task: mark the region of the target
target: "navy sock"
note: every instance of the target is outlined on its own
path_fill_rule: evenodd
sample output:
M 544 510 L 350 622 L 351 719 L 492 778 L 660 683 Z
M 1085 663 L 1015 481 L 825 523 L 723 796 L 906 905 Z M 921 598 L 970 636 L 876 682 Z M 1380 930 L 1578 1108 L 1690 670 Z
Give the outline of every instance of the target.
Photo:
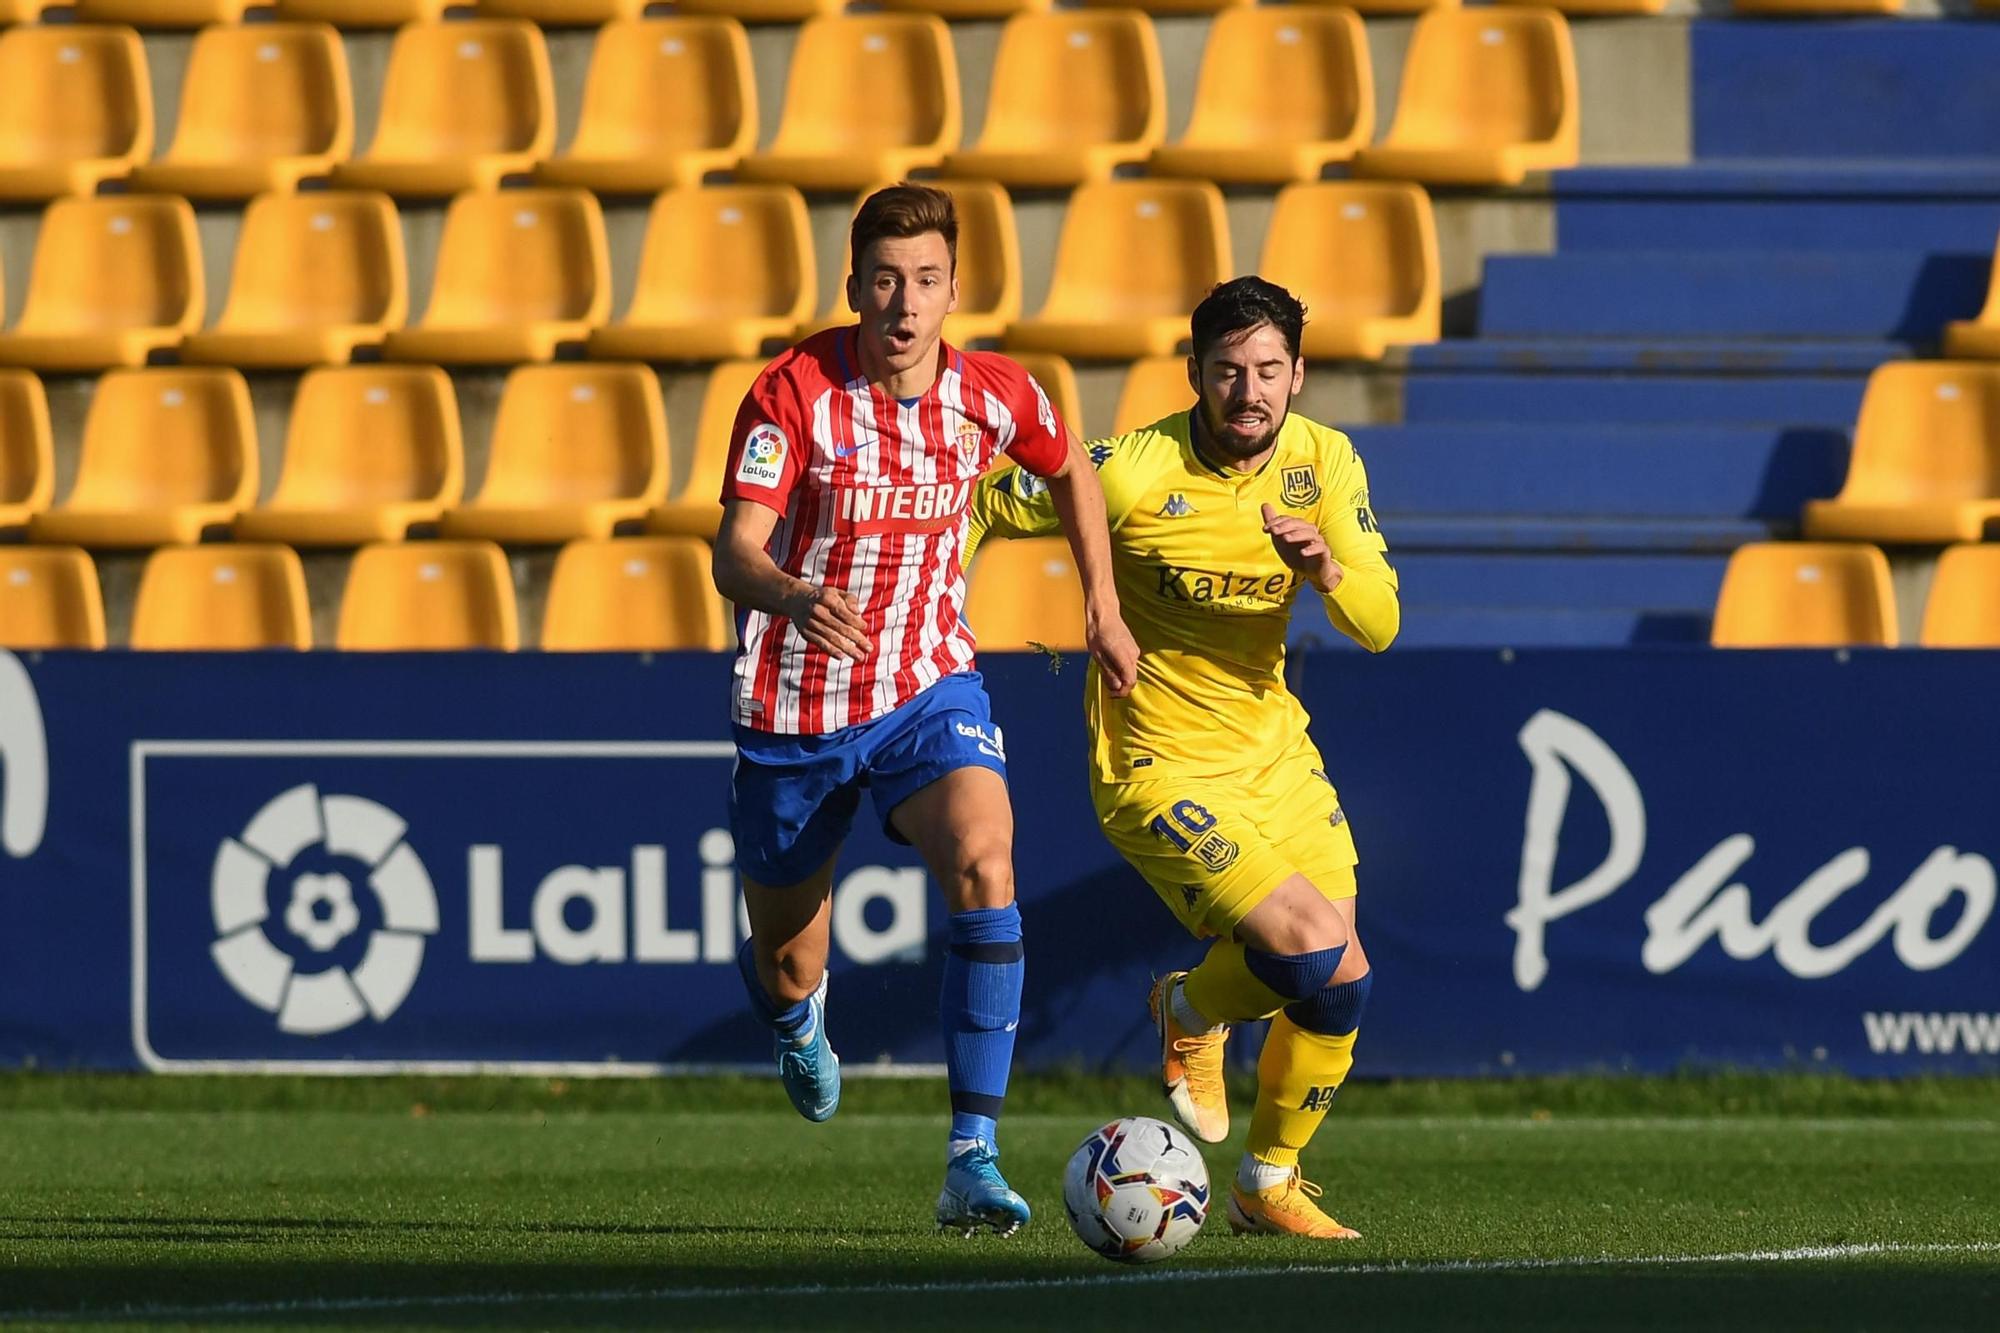
M 951 1140 L 982 1140 L 993 1146 L 1008 1081 L 1023 988 L 1024 961 L 1020 912 L 1012 905 L 1003 908 L 974 910 L 950 916 L 949 945 L 941 987 L 940 1006 L 952 1109 Z
M 760 1022 L 779 1036 L 788 1040 L 795 1040 L 806 1033 L 811 1023 L 810 1000 L 801 1000 L 788 1007 L 779 1005 L 766 991 L 757 975 L 751 941 L 746 939 L 737 952 L 737 964 L 750 998 L 753 1012 Z

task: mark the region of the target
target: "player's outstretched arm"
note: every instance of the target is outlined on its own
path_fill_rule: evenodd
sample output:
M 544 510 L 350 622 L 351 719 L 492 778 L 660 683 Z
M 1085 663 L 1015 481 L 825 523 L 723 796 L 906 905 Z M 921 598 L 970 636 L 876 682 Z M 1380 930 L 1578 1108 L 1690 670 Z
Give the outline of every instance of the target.
M 831 655 L 861 662 L 870 653 L 872 640 L 853 600 L 841 589 L 815 585 L 783 572 L 766 549 L 778 518 L 777 511 L 752 500 L 728 500 L 712 557 L 712 578 L 719 593 L 732 604 L 789 618 L 805 640 Z
M 1075 558 L 1085 596 L 1087 644 L 1100 669 L 1113 697 L 1124 698 L 1136 683 L 1139 648 L 1122 617 L 1112 574 L 1109 531 L 1103 489 L 1084 449 L 1073 433 L 1068 433 L 1068 454 L 1061 468 L 1047 477 L 1048 492 Z

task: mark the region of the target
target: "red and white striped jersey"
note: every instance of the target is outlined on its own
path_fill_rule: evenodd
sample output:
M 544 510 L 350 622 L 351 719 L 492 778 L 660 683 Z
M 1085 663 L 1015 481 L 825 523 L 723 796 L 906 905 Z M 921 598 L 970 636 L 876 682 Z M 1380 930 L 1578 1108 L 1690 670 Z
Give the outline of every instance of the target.
M 752 610 L 741 620 L 734 721 L 756 730 L 786 734 L 823 734 L 881 718 L 943 677 L 973 665 L 974 637 L 961 618 L 964 596 L 961 556 L 973 486 L 1001 452 L 1037 476 L 1056 472 L 1067 455 L 1067 433 L 1040 387 L 1024 369 L 1004 356 L 940 347 L 942 371 L 927 394 L 901 402 L 863 377 L 852 326 L 816 334 L 775 359 L 751 386 L 735 422 L 722 500 L 755 500 L 780 514 L 767 550 L 781 569 L 810 583 L 841 588 L 853 598 L 869 628 L 873 654 L 861 663 L 836 658 L 807 643 L 787 618 Z

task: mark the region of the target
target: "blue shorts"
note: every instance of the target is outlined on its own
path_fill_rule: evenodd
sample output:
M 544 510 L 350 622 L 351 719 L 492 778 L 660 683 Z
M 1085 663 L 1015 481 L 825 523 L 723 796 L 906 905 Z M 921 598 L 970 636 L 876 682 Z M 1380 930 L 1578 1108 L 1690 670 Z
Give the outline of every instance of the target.
M 757 884 L 782 887 L 805 880 L 831 856 L 850 831 L 863 788 L 869 788 L 886 833 L 893 841 L 908 844 L 889 821 L 894 810 L 913 794 L 955 770 L 978 766 L 1006 776 L 1004 745 L 978 672 L 960 672 L 944 678 L 890 713 L 867 723 L 819 735 L 785 735 L 736 726 L 737 759 L 732 775 L 729 816 L 739 872 Z

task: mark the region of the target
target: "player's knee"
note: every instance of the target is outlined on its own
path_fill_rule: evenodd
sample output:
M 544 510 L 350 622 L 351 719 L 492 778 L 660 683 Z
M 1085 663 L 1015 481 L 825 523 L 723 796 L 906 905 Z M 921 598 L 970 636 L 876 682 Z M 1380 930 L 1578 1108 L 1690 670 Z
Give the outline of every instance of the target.
M 821 962 L 793 953 L 776 957 L 768 970 L 760 969 L 760 976 L 774 1001 L 783 1006 L 793 1005 L 811 996 L 818 987 L 824 968 Z
M 1340 965 L 1345 949 L 1344 944 L 1331 947 L 1290 954 L 1271 953 L 1257 948 L 1245 948 L 1244 954 L 1245 963 L 1252 975 L 1278 995 L 1291 1001 L 1306 1001 L 1317 995 L 1329 985 Z
M 1312 995 L 1287 1007 L 1285 1012 L 1301 1029 L 1332 1036 L 1345 1036 L 1358 1030 L 1372 987 L 1372 969 L 1351 981 L 1327 985 Z
M 1014 902 L 1014 875 L 1009 841 L 1004 838 L 989 838 L 975 841 L 969 840 L 959 848 L 954 867 L 953 909 L 959 911 L 1005 908 Z

